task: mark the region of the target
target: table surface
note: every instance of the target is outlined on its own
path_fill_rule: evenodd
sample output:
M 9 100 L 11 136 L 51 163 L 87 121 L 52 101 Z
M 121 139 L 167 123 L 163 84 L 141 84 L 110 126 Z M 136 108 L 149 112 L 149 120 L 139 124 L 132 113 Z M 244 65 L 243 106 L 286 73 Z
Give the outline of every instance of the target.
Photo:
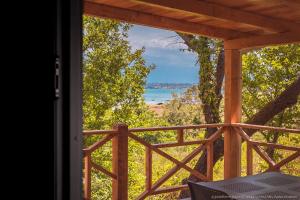
M 229 196 L 234 199 L 240 200 L 251 199 L 264 200 L 268 199 L 285 200 L 300 200 L 300 177 L 288 175 L 282 173 L 276 172 L 269 172 L 256 175 L 241 177 L 239 177 L 221 181 L 207 182 L 199 182 L 195 184 L 201 185 L 214 190 L 218 190 L 224 192 Z M 217 197 L 215 199 L 221 199 L 223 198 Z

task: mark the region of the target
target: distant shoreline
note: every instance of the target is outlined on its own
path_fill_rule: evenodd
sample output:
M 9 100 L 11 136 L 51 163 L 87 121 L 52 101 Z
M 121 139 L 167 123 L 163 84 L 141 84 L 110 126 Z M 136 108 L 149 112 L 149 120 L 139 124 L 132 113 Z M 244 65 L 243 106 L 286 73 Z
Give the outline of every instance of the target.
M 146 103 L 147 107 L 148 105 L 149 110 L 154 112 L 155 113 L 159 116 L 163 116 L 163 114 L 165 110 L 165 104 L 163 103 L 154 104 L 150 104 Z
M 147 83 L 145 87 L 145 89 L 186 89 L 193 86 L 194 85 L 196 85 L 196 83 Z

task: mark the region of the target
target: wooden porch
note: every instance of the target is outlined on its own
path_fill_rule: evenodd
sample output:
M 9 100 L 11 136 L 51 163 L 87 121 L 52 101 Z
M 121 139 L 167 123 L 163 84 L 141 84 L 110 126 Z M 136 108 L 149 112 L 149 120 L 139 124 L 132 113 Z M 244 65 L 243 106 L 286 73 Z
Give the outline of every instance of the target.
M 195 126 L 143 128 L 128 129 L 127 125 L 119 125 L 108 131 L 99 130 L 83 132 L 85 136 L 100 134 L 106 134 L 104 138 L 84 150 L 85 157 L 84 182 L 85 199 L 90 199 L 91 189 L 91 168 L 96 169 L 111 177 L 113 182 L 113 199 L 128 199 L 128 138 L 135 140 L 146 147 L 146 190 L 136 199 L 144 199 L 151 195 L 187 189 L 187 185 L 183 185 L 160 189 L 163 183 L 181 168 L 187 170 L 194 176 L 205 181 L 213 181 L 213 159 L 214 155 L 213 148 L 214 142 L 222 136 L 224 140 L 224 178 L 227 179 L 240 176 L 241 172 L 241 144 L 244 140 L 247 144 L 247 174 L 251 175 L 253 171 L 253 150 L 259 154 L 268 164 L 268 171 L 278 171 L 281 167 L 300 156 L 300 148 L 254 141 L 246 134 L 245 129 L 270 130 L 299 134 L 300 130 L 245 124 L 241 124 L 241 110 L 242 102 L 241 98 L 242 84 L 241 54 L 251 49 L 267 46 L 300 42 L 300 2 L 288 0 L 259 1 L 247 0 L 241 1 L 231 0 L 129 0 L 84 0 L 84 14 L 113 19 L 154 27 L 173 30 L 179 32 L 197 34 L 223 40 L 225 53 L 225 98 L 224 124 L 210 124 Z M 93 162 L 90 154 L 109 140 L 113 142 L 113 171 L 111 172 Z M 177 143 L 151 144 L 137 136 L 139 132 L 162 131 L 168 130 L 178 131 Z M 153 183 L 151 167 L 152 163 L 152 151 L 177 164 L 157 181 Z M 203 129 L 214 126 L 218 130 L 206 140 L 184 141 L 183 137 L 187 129 Z M 196 149 L 182 160 L 177 160 L 160 149 L 168 147 L 184 146 L 193 144 L 199 145 Z M 207 174 L 202 174 L 186 165 L 192 159 L 202 151 L 207 152 Z M 262 149 L 261 146 L 271 146 L 275 148 L 288 150 L 294 152 L 288 157 L 276 164 Z

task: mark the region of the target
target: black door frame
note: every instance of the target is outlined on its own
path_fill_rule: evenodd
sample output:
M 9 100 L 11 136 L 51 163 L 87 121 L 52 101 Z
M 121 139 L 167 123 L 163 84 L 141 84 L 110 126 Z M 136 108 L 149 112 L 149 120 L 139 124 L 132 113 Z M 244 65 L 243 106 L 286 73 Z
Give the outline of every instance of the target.
M 82 121 L 82 28 L 83 0 L 56 0 L 56 33 L 55 50 L 57 64 L 53 60 L 53 65 L 59 66 L 58 80 L 59 90 L 58 96 L 54 100 L 54 119 L 55 123 L 54 132 L 54 148 L 55 152 L 54 163 L 54 178 L 55 200 L 82 200 L 82 194 Z

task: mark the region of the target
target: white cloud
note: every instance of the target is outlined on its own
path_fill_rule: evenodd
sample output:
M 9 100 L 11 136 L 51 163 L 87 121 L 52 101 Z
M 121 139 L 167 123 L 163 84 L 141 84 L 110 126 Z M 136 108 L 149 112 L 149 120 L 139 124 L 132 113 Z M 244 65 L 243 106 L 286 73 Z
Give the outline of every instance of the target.
M 136 49 L 144 47 L 149 48 L 173 49 L 186 49 L 187 47 L 183 42 L 181 38 L 177 36 L 175 32 L 164 30 L 152 28 L 141 26 L 135 26 L 130 30 L 129 35 L 129 41 L 134 50 L 135 49 Z

